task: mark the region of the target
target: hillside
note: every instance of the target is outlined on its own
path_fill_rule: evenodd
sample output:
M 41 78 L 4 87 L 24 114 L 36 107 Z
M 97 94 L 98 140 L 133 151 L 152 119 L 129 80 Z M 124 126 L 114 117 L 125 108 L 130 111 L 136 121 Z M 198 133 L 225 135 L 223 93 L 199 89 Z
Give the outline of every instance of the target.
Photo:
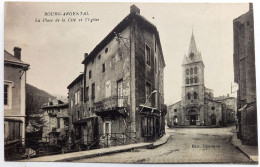
M 53 96 L 50 94 L 29 84 L 26 84 L 26 115 L 36 114 L 40 114 L 40 110 L 39 110 L 43 105 L 49 101 L 49 98 L 54 99 L 57 97 Z

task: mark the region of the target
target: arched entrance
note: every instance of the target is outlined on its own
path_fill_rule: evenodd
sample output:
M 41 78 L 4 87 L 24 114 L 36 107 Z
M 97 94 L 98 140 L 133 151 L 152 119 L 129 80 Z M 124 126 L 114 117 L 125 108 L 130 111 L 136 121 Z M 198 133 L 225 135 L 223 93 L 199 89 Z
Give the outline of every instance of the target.
M 196 125 L 197 115 L 196 109 L 194 108 L 190 109 L 188 112 L 190 125 Z
M 211 115 L 211 125 L 216 125 L 216 117 L 213 113 L 213 115 Z
M 174 120 L 173 118 L 174 122 L 174 125 L 178 125 L 178 120 L 177 116 L 174 116 Z

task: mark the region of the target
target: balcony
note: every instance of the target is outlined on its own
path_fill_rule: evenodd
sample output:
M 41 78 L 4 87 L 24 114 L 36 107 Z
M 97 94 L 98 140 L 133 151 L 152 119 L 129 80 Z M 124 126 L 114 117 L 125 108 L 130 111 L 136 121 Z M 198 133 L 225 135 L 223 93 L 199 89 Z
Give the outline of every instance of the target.
M 99 116 L 104 116 L 122 114 L 124 115 L 127 114 L 126 107 L 127 109 L 127 96 L 114 96 L 105 99 L 94 104 L 94 112 Z

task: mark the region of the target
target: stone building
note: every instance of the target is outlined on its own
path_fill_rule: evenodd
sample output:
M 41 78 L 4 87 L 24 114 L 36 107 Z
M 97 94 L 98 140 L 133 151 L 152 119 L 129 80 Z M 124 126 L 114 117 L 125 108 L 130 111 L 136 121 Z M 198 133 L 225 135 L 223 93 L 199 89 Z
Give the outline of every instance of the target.
M 256 95 L 256 84 L 255 61 L 254 27 L 253 10 L 253 6 L 251 3 L 249 6 L 249 11 L 246 13 L 233 20 L 234 44 L 234 52 L 233 56 L 234 70 L 234 80 L 238 85 L 239 88 L 237 92 L 237 105 L 238 111 L 237 115 L 239 128 L 238 129 L 238 136 L 242 141 L 243 144 L 252 145 L 257 145 L 257 118 Z
M 78 140 L 82 139 L 82 144 L 88 145 L 93 143 L 93 141 L 97 140 L 99 132 L 98 131 L 98 118 L 93 111 L 93 108 L 89 107 L 86 107 L 86 105 L 83 101 L 87 101 L 89 97 L 85 96 L 85 98 L 84 99 L 83 88 L 84 88 L 83 83 L 83 74 L 81 74 L 67 87 L 69 90 L 68 96 L 69 100 L 69 104 L 70 126 L 69 130 L 70 138 L 70 142 L 72 143 L 76 141 L 74 140 Z M 86 90 L 88 93 L 88 88 Z
M 6 51 L 4 51 L 4 138 L 5 146 L 9 144 L 14 144 L 14 142 L 19 142 L 25 138 L 25 119 L 26 115 L 25 110 L 25 105 L 26 97 L 25 99 L 26 92 L 25 88 L 26 82 L 26 73 L 29 68 L 29 64 L 25 63 L 21 60 L 21 48 L 14 47 L 13 52 L 14 50 L 14 55 L 13 55 Z
M 214 101 L 217 101 L 222 103 L 223 105 L 223 109 L 227 111 L 222 112 L 226 115 L 223 115 L 223 121 L 224 125 L 231 124 L 231 123 L 235 123 L 236 119 L 237 109 L 237 99 L 234 97 L 230 97 L 228 93 L 227 96 L 224 96 L 214 97 Z
M 165 64 L 157 28 L 140 14 L 140 9 L 133 4 L 130 9 L 130 14 L 123 19 L 89 54 L 86 53 L 82 64 L 84 64 L 83 87 L 83 92 L 84 96 L 83 103 L 84 109 L 80 110 L 78 115 L 84 115 L 85 111 L 87 115 L 86 127 L 82 130 L 81 134 L 87 135 L 91 135 L 91 131 L 88 132 L 86 128 L 91 128 L 91 119 L 95 120 L 92 124 L 94 134 L 98 133 L 97 137 L 100 144 L 103 140 L 107 140 L 109 145 L 116 145 L 124 143 L 148 141 L 155 140 L 164 134 L 165 130 L 164 126 L 166 110 L 164 103 L 163 74 Z
M 225 105 L 221 102 L 214 100 L 213 90 L 209 89 L 205 87 L 204 78 L 204 65 L 201 54 L 197 49 L 193 32 L 192 33 L 188 53 L 184 57 L 182 65 L 182 100 L 172 105 L 168 106 L 168 126 L 172 127 L 177 125 L 180 126 L 191 126 L 189 125 L 198 126 L 216 126 L 220 126 L 225 125 L 225 120 L 224 116 L 227 110 Z
M 57 144 L 57 141 L 63 139 L 67 139 L 69 136 L 68 132 L 69 128 L 69 122 L 68 107 L 68 103 L 66 103 L 60 100 L 56 99 L 52 100 L 50 100 L 46 105 L 42 107 L 43 112 L 43 116 L 44 124 L 42 132 L 42 140 L 43 142 L 46 141 L 52 144 Z

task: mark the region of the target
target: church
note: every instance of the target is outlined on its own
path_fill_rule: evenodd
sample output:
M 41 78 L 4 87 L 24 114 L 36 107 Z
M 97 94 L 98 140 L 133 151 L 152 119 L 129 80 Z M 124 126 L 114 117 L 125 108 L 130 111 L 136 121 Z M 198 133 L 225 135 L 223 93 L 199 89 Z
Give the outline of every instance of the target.
M 182 88 L 181 101 L 180 101 L 168 106 L 168 119 L 167 123 L 169 127 L 178 126 L 221 126 L 225 124 L 226 120 L 225 116 L 226 114 L 226 105 L 222 102 L 215 100 L 214 101 L 213 90 L 205 87 L 204 78 L 204 69 L 205 67 L 202 59 L 201 52 L 197 49 L 193 32 L 192 33 L 190 43 L 187 55 L 184 55 L 182 66 Z

